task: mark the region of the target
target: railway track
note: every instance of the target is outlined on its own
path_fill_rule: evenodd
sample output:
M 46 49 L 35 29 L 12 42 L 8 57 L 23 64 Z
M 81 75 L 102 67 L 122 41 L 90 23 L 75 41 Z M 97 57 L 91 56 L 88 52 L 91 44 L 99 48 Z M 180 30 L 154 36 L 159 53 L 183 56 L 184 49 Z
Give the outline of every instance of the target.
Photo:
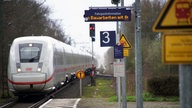
M 16 98 L 14 99 L 13 99 L 10 101 L 6 103 L 1 106 L 0 107 L 1 108 L 8 108 L 14 105 L 18 102 L 18 99 Z
M 18 98 L 16 98 L 10 102 L 1 106 L 0 107 L 1 108 L 36 108 L 40 106 L 50 99 L 54 99 L 67 98 L 78 98 L 80 97 L 79 90 L 79 79 L 76 79 L 72 81 L 67 84 L 54 92 L 48 95 L 43 98 L 39 97 L 35 97 L 27 98 L 23 100 L 18 100 Z M 83 86 L 88 86 L 86 85 L 90 82 L 89 80 L 89 76 L 86 76 L 83 80 Z
M 70 86 L 75 82 L 78 82 L 76 78 L 75 80 L 70 82 L 57 90 L 51 93 L 44 97 L 27 97 L 21 100 L 20 100 L 17 98 L 16 98 L 9 102 L 1 106 L 0 107 L 1 108 L 36 108 L 43 104 L 44 103 L 48 100 L 55 97 L 58 93 L 64 90 Z
M 1 106 L 0 107 L 1 108 L 36 108 L 40 106 L 50 99 L 56 99 L 67 98 L 65 99 L 70 98 L 78 98 L 80 97 L 79 90 L 79 80 L 77 79 L 75 79 L 59 89 L 43 98 L 39 97 L 35 97 L 34 99 L 34 97 L 28 98 L 24 100 L 18 100 L 18 98 L 16 98 L 6 104 L 5 104 Z M 90 78 L 91 77 L 87 76 L 83 79 L 83 86 L 87 86 L 90 82 Z M 113 76 L 107 75 L 96 75 L 96 78 L 105 78 L 109 79 L 113 78 Z

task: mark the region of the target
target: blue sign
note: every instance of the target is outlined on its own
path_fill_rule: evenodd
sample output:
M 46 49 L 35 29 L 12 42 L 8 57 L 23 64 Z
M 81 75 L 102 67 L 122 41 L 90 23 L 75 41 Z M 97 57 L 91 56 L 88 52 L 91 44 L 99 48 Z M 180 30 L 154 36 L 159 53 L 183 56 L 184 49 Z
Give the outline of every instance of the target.
M 122 7 L 117 8 L 119 7 L 114 7 L 106 8 L 108 7 L 102 8 L 97 7 L 99 8 L 94 7 L 96 8 L 90 8 L 89 10 L 85 10 L 84 19 L 85 17 L 85 22 L 98 21 L 131 21 L 131 9 L 126 7 L 120 8 Z
M 101 47 L 114 46 L 116 43 L 116 32 L 114 31 L 100 31 L 100 43 Z
M 123 46 L 121 45 L 115 45 L 114 48 L 114 58 L 117 59 L 122 59 L 124 57 L 123 54 Z

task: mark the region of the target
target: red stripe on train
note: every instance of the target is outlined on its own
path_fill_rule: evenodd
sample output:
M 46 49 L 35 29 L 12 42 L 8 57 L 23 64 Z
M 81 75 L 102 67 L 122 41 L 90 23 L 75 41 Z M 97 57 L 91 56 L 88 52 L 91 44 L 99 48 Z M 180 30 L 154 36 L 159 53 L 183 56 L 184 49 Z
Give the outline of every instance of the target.
M 52 74 L 52 76 L 46 80 L 37 82 L 15 82 L 9 79 L 8 78 L 8 82 L 9 82 L 16 85 L 23 85 L 36 84 L 43 84 L 48 82 L 53 78 L 54 74 Z

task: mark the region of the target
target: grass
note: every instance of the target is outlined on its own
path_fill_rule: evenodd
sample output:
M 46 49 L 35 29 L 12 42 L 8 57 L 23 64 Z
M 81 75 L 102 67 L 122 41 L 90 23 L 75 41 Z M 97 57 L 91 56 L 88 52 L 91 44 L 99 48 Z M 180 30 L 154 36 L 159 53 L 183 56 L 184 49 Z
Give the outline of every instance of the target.
M 150 101 L 165 102 L 175 102 L 179 101 L 179 97 L 171 96 L 173 97 L 169 97 L 155 96 L 150 95 L 152 94 L 147 93 L 144 93 L 143 97 L 143 101 Z M 126 98 L 128 102 L 136 102 L 136 96 L 127 96 Z M 111 102 L 117 101 L 117 96 L 111 96 L 109 99 L 110 103 Z M 146 94 L 148 95 L 146 96 L 145 94 Z
M 83 97 L 88 98 L 108 98 L 114 95 L 115 95 L 115 89 L 112 87 L 111 80 L 100 79 L 96 79 L 96 86 L 88 86 L 83 89 Z
M 100 78 L 96 79 L 96 86 L 88 86 L 83 88 L 83 96 L 81 97 L 86 98 L 109 98 L 110 103 L 111 102 L 113 102 L 117 101 L 116 90 L 112 85 L 112 80 L 102 79 L 98 79 Z M 169 97 L 153 96 L 152 94 L 148 93 L 143 93 L 143 101 L 160 101 L 160 102 L 164 101 L 169 102 L 167 101 L 171 102 L 174 102 L 179 101 L 179 97 Z M 135 102 L 136 100 L 136 96 L 127 96 L 127 101 L 131 102 Z

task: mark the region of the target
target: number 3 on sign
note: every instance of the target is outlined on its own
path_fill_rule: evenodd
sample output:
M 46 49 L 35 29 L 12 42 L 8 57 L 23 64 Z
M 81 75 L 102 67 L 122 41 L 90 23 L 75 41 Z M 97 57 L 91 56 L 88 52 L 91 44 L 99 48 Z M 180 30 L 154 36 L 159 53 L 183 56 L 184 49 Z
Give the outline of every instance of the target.
M 115 31 L 101 31 L 100 33 L 100 37 L 101 47 L 112 46 L 114 46 L 116 43 L 116 35 Z
M 110 32 L 106 32 L 106 31 L 102 33 L 104 37 L 104 40 L 102 40 L 103 43 L 108 44 L 110 42 L 109 33 Z

